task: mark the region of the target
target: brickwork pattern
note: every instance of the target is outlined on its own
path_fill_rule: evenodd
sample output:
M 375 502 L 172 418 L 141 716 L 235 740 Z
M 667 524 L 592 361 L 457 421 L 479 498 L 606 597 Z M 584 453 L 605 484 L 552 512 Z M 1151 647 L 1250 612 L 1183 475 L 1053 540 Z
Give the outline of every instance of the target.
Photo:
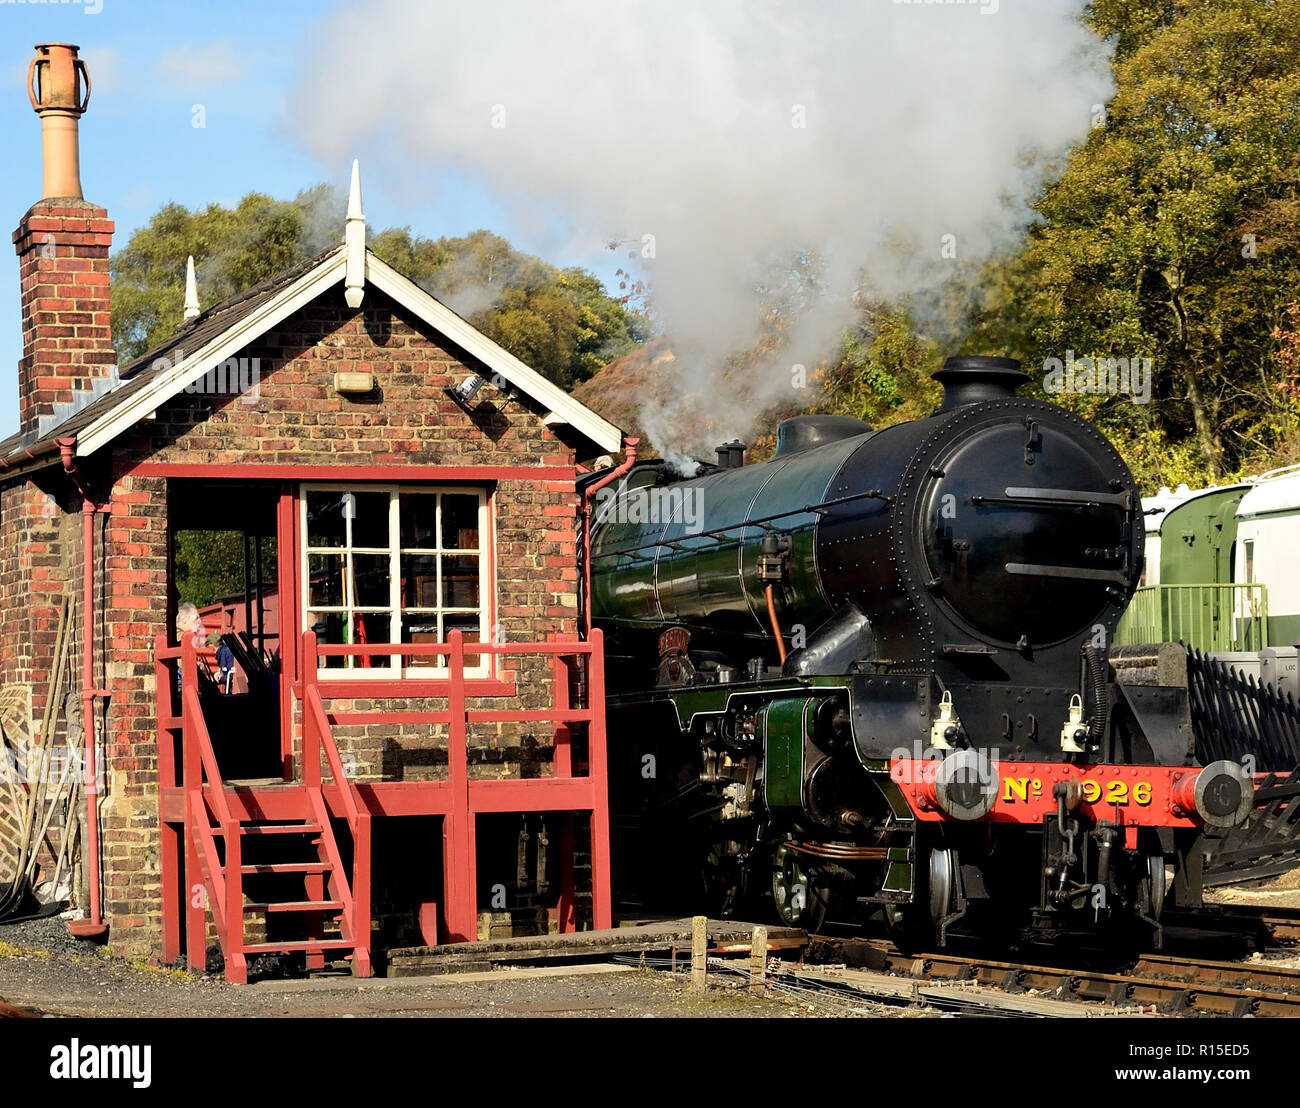
M 77 392 L 87 390 L 95 379 L 107 376 L 116 359 L 112 346 L 109 288 L 109 252 L 114 226 L 104 209 L 76 199 L 56 199 L 39 201 L 26 214 L 11 237 L 19 257 L 23 350 L 19 373 L 20 429 L 25 432 L 37 426 L 38 417 L 52 414 L 54 404 L 72 403 Z

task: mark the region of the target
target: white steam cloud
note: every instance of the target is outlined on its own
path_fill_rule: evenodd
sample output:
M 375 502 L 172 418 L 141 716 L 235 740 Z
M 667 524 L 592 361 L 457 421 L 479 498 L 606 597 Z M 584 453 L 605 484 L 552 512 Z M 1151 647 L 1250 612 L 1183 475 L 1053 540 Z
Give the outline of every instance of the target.
M 933 291 L 964 266 L 1014 242 L 1027 223 L 1049 164 L 1086 136 L 1096 108 L 1111 95 L 1108 47 L 1079 22 L 1083 0 L 1006 0 L 972 3 L 711 0 L 705 4 L 594 0 L 493 0 L 483 3 L 372 0 L 326 17 L 306 64 L 295 125 L 312 151 L 335 161 L 359 152 L 372 173 L 396 184 L 417 172 L 457 170 L 489 190 L 525 225 L 549 229 L 552 248 L 595 258 L 600 244 L 615 239 L 630 244 L 677 358 L 662 370 L 677 377 L 655 393 L 705 404 L 719 434 L 744 436 L 762 410 L 794 400 L 791 366 L 832 353 L 853 313 L 855 291 L 886 299 Z M 816 256 L 817 287 L 799 297 L 780 351 L 739 381 L 721 376 L 725 356 L 753 346 L 760 320 L 757 287 L 773 288 L 797 256 Z M 703 444 L 674 441 L 677 398 L 642 414 L 664 451 Z

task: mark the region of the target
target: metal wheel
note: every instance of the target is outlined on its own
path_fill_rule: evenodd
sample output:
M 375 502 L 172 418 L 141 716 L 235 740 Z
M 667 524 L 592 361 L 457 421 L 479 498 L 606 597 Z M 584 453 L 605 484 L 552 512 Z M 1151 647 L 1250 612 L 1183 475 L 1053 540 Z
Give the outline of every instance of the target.
M 941 925 L 945 917 L 951 913 L 957 892 L 958 858 L 955 850 L 937 847 L 930 850 L 926 864 L 917 866 L 915 896 L 910 904 L 886 904 L 884 915 L 892 940 L 905 952 L 933 948 L 938 942 Z
M 824 884 L 818 881 L 816 872 L 807 865 L 804 857 L 786 841 L 777 846 L 774 856 L 772 876 L 772 895 L 778 918 L 785 925 L 811 931 L 819 929 L 825 921 L 828 904 L 828 894 Z
M 1163 854 L 1151 854 L 1146 856 L 1146 872 L 1142 882 L 1146 895 L 1146 903 L 1149 916 L 1153 919 L 1159 919 L 1163 906 L 1167 885 L 1165 869 L 1165 859 Z

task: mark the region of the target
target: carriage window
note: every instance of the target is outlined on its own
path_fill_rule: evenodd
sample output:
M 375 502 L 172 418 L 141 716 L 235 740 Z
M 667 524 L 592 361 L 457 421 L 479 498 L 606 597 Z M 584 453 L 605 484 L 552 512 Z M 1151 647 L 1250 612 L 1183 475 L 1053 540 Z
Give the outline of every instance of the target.
M 1255 583 L 1254 565 L 1254 540 L 1243 540 L 1244 564 L 1244 573 L 1245 583 Z
M 486 574 L 487 499 L 485 490 L 456 488 L 307 486 L 302 493 L 304 548 L 304 610 L 321 643 L 349 644 L 441 643 L 452 629 L 460 629 L 469 640 L 487 641 L 487 600 L 493 587 Z M 348 672 L 349 677 L 390 676 L 403 669 L 409 674 L 433 676 L 445 668 L 444 658 L 360 655 L 322 659 L 323 670 Z M 465 672 L 484 675 L 490 670 L 485 657 Z

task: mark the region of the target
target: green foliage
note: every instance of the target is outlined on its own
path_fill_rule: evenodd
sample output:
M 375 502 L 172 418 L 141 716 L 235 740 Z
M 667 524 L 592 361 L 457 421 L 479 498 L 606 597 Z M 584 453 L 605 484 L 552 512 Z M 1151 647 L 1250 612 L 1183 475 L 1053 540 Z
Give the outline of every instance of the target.
M 863 312 L 860 330 L 846 334 L 838 363 L 824 371 L 825 394 L 822 406 L 830 412 L 857 417 L 877 427 L 926 416 L 938 405 L 942 389 L 928 377 L 943 364 L 941 354 L 934 342 L 917 336 L 905 311 L 881 307 Z
M 372 235 L 370 245 L 375 254 L 452 307 L 512 353 L 557 384 L 571 388 L 645 337 L 636 313 L 609 296 L 596 276 L 577 268 L 561 270 L 540 259 L 514 250 L 507 241 L 482 229 L 464 237 L 431 240 L 412 235 L 408 228 L 391 228 Z M 233 210 L 214 204 L 193 212 L 177 204 L 166 205 L 112 257 L 113 334 L 120 364 L 125 364 L 169 337 L 181 319 L 186 257 L 194 255 L 203 305 L 209 307 L 316 255 L 341 238 L 343 201 L 338 192 L 322 184 L 286 202 L 250 193 Z
M 285 202 L 255 192 L 245 196 L 233 210 L 214 203 L 193 212 L 177 204 L 167 204 L 112 257 L 112 328 L 120 365 L 126 363 L 170 337 L 181 320 L 187 256 L 193 255 L 200 275 L 202 301 L 207 307 L 249 288 L 314 255 L 322 246 L 315 236 L 321 209 L 337 198 L 332 190 L 322 185 Z
M 1064 173 L 1037 204 L 1042 218 L 1020 256 L 1000 262 L 1019 332 L 1003 336 L 1031 368 L 1064 354 L 1154 358 L 1153 398 L 1148 409 L 1119 398 L 1062 398 L 1095 419 L 1117 442 L 1146 484 L 1169 472 L 1196 484 L 1266 464 L 1285 444 L 1291 419 L 1281 390 L 1273 337 L 1300 285 L 1300 208 L 1295 197 L 1300 174 L 1300 0 L 1171 0 L 1167 3 L 1098 0 L 1091 9 L 1095 27 L 1117 37 L 1116 92 L 1105 122 L 1071 156 Z
M 190 602 L 201 608 L 219 598 L 242 593 L 244 589 L 244 535 L 238 531 L 182 530 L 175 533 L 173 552 L 177 592 L 182 602 Z
M 411 278 L 521 360 L 566 389 L 591 376 L 606 363 L 630 350 L 641 337 L 632 314 L 607 294 L 598 278 L 578 268 L 561 270 L 535 257 L 517 252 L 503 239 L 482 229 L 462 238 L 430 240 L 412 236 L 408 228 L 381 231 L 369 244 L 376 255 Z

